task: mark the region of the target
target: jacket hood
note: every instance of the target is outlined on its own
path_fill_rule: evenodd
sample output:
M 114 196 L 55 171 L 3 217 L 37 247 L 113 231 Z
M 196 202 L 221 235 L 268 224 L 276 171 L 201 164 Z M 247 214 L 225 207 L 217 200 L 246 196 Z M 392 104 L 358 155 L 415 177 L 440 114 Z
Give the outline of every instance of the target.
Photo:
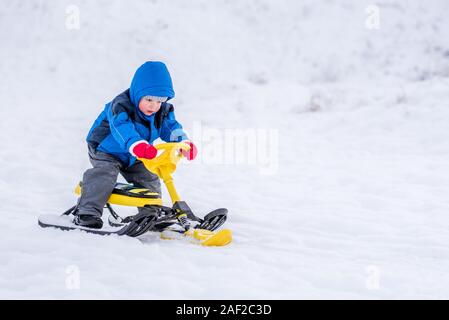
M 171 77 L 166 65 L 162 62 L 153 61 L 149 61 L 140 66 L 135 73 L 130 86 L 130 96 L 132 103 L 136 106 L 138 106 L 140 99 L 145 96 L 149 96 L 168 97 L 168 99 L 174 98 L 175 94 Z

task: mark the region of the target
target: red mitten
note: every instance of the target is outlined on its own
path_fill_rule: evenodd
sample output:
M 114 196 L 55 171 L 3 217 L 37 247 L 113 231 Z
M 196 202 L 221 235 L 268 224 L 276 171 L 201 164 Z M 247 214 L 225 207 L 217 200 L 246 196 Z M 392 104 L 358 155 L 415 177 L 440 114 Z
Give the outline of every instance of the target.
M 139 158 L 151 159 L 155 158 L 157 154 L 157 150 L 154 146 L 150 144 L 145 142 L 141 142 L 136 145 L 132 148 L 132 154 Z
M 185 143 L 189 145 L 191 150 L 187 151 L 181 149 L 181 152 L 185 158 L 186 157 L 189 161 L 194 160 L 197 155 L 198 151 L 197 148 L 192 142 L 188 141 L 182 141 Z

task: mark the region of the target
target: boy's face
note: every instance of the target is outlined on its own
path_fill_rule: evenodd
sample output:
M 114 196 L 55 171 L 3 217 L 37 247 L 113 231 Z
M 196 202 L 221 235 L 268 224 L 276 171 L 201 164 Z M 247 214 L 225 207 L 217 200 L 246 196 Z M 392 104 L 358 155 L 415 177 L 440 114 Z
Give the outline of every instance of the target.
M 144 98 L 141 99 L 138 106 L 141 112 L 148 116 L 152 115 L 154 113 L 158 112 L 161 107 L 162 102 L 152 100 L 144 97 Z

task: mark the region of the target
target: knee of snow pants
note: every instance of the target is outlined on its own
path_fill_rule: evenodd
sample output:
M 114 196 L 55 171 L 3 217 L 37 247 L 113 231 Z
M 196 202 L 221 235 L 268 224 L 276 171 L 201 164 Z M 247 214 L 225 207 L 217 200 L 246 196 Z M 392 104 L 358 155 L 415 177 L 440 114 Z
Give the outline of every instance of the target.
M 105 205 L 111 194 L 115 186 L 122 165 L 119 160 L 108 154 L 94 150 L 93 148 L 89 147 L 89 157 L 93 167 L 85 172 L 83 176 L 81 195 L 78 204 L 78 214 L 83 214 L 97 216 L 101 216 Z

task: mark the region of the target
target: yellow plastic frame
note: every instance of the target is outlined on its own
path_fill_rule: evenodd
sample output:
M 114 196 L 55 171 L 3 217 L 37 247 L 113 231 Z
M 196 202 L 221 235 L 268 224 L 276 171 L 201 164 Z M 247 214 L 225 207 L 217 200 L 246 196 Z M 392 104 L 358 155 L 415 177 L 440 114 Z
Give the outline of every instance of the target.
M 155 146 L 158 151 L 158 156 L 151 160 L 142 158 L 137 158 L 144 163 L 145 168 L 159 176 L 158 177 L 162 179 L 169 193 L 173 204 L 181 199 L 175 188 L 171 174 L 176 170 L 177 164 L 182 158 L 183 156 L 180 150 L 189 151 L 191 147 L 185 143 L 163 143 Z M 147 198 L 133 197 L 116 194 L 112 194 L 108 200 L 108 203 L 117 205 L 139 207 L 143 207 L 149 205 L 157 205 L 161 206 L 163 203 L 161 198 Z M 75 189 L 75 194 L 80 195 L 81 193 L 81 188 L 79 184 Z M 143 189 L 137 187 L 135 191 L 141 190 Z

